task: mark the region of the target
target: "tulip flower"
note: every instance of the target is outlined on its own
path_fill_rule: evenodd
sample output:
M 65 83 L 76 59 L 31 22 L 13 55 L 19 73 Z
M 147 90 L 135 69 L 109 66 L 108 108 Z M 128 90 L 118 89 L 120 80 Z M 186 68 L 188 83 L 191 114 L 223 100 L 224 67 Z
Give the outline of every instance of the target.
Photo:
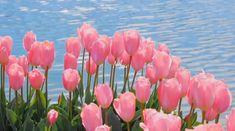
M 57 111 L 53 109 L 52 109 L 48 112 L 47 116 L 48 124 L 49 122 L 50 126 L 54 125 L 56 122 L 58 118 L 58 114 L 59 115 Z
M 146 78 L 148 78 L 152 85 L 156 83 L 158 81 L 158 77 L 157 76 L 155 66 L 154 68 L 153 64 L 148 64 L 146 68 L 146 72 L 145 75 L 146 73 Z
M 45 41 L 41 46 L 41 60 L 40 64 L 43 69 L 46 70 L 50 69 L 54 61 L 55 57 L 55 50 L 54 43 L 49 41 Z
M 135 71 L 136 72 L 137 72 L 143 68 L 145 63 L 145 51 L 143 49 L 139 49 L 132 57 L 131 65 L 132 67 Z
M 0 37 L 0 48 L 5 47 L 6 49 L 7 54 L 9 54 L 10 56 L 12 49 L 13 41 L 11 37 L 9 36 L 3 36 L 5 37 Z
M 82 123 L 86 130 L 87 131 L 93 131 L 98 127 L 102 125 L 102 115 L 101 108 L 96 105 L 97 104 L 91 103 L 89 105 L 85 104 L 82 109 L 81 115 Z
M 112 102 L 113 98 L 113 94 L 111 88 L 108 84 L 99 84 L 101 85 L 97 85 L 95 88 L 95 93 L 96 99 L 98 103 L 102 108 L 107 109 L 110 105 Z
M 9 55 L 11 54 L 8 54 L 7 49 L 4 47 L 0 47 L 0 64 L 2 65 L 6 65 L 7 64 L 9 60 Z
M 180 66 L 181 60 L 180 58 L 176 56 L 172 56 L 171 59 L 172 57 L 172 61 L 170 69 L 168 74 L 168 78 L 173 78 L 174 77 L 176 72 Z
M 82 40 L 82 44 L 84 44 L 84 40 L 83 42 L 84 38 L 84 33 L 87 29 L 92 27 L 93 26 L 87 23 L 83 23 L 83 24 L 78 30 L 77 28 L 78 38 Z
M 72 37 L 70 39 L 69 37 L 66 41 L 66 52 L 69 53 L 73 54 L 76 58 L 78 58 L 80 53 L 81 46 L 81 42 L 78 38 Z
M 12 89 L 16 91 L 23 87 L 24 77 L 24 71 L 22 67 L 16 63 L 11 65 L 10 66 L 8 70 L 8 73 L 10 86 Z
M 152 60 L 152 58 L 154 54 L 155 43 L 154 42 L 151 38 L 147 38 L 149 39 L 144 39 L 142 42 L 144 47 L 145 53 L 145 59 L 146 63 L 150 63 Z
M 190 83 L 190 79 L 191 75 L 189 70 L 182 68 L 180 70 L 180 68 L 176 71 L 175 76 L 176 80 L 177 79 L 181 86 L 180 85 L 181 89 L 181 98 L 185 96 L 186 96 Z
M 112 65 L 116 64 L 115 63 L 115 57 L 110 53 L 107 58 L 108 63 Z
M 129 65 L 130 63 L 130 57 L 126 51 L 124 50 L 120 57 L 118 58 L 120 63 L 125 66 Z
M 29 32 L 27 32 L 24 36 L 23 41 L 23 45 L 25 50 L 28 51 L 30 50 L 31 46 L 36 40 L 36 35 L 31 31 Z
M 179 103 L 181 90 L 180 89 L 180 85 L 177 80 L 178 79 L 173 78 L 172 79 L 168 79 L 162 80 L 158 89 L 158 93 L 159 103 L 161 106 L 164 112 L 169 113 L 175 110 L 178 104 Z
M 98 39 L 99 35 L 95 28 L 91 27 L 86 29 L 83 31 L 83 34 L 82 39 L 84 46 L 84 47 L 89 53 L 93 52 L 91 50 L 94 42 Z
M 32 87 L 33 88 L 36 90 L 40 90 L 40 89 L 42 86 L 44 82 L 45 78 L 44 74 L 39 70 L 37 69 L 33 69 L 33 70 L 29 72 L 29 80 Z
M 136 96 L 137 100 L 141 103 L 144 103 L 148 101 L 150 96 L 151 90 L 150 91 L 151 85 L 151 84 L 149 80 L 147 78 L 143 77 L 139 77 L 136 81 L 135 83 L 136 91 Z
M 227 118 L 227 131 L 234 131 L 235 129 L 235 109 L 233 108 Z
M 73 92 L 76 88 L 80 81 L 80 77 L 77 71 L 78 70 L 72 69 L 66 69 L 65 71 L 64 69 L 63 76 L 63 82 L 64 88 L 70 92 Z
M 166 44 L 159 44 L 158 47 L 157 51 L 158 50 L 162 52 L 164 52 L 168 54 L 170 53 L 170 51 Z
M 39 42 L 34 42 L 31 46 L 30 50 L 28 52 L 28 59 L 29 63 L 33 66 L 39 66 L 41 61 L 41 57 L 38 56 L 41 56 L 41 43 Z
M 90 63 L 89 60 L 86 61 L 86 69 L 87 73 L 91 75 L 95 74 L 97 65 L 95 64 L 92 58 L 90 60 Z M 89 67 L 89 62 L 90 64 L 90 65 Z M 89 69 L 90 68 L 90 71 Z
M 77 59 L 74 55 L 70 53 L 66 53 L 64 56 L 64 69 L 68 69 L 69 68 L 73 69 L 77 69 L 77 64 L 78 66 L 77 61 Z
M 94 131 L 110 131 L 112 129 L 108 126 L 106 125 L 102 125 L 97 127 L 96 127 Z
M 23 55 L 24 56 L 20 56 L 18 60 L 18 63 L 21 67 L 22 65 L 22 67 L 24 71 L 24 75 L 27 76 L 28 72 L 29 65 L 27 57 Z
M 200 125 L 196 127 L 193 129 L 186 129 L 186 131 L 224 131 L 224 130 L 221 124 L 219 123 L 217 124 L 208 124 Z
M 124 50 L 124 46 L 123 33 L 121 32 L 115 32 L 115 33 L 112 40 L 111 49 L 111 54 L 116 58 L 120 57 L 122 54 Z
M 135 54 L 134 53 L 138 50 L 140 43 L 140 35 L 138 31 L 134 30 L 129 30 L 125 32 L 124 32 L 123 36 L 125 48 L 126 52 L 131 56 Z
M 118 115 L 119 115 L 121 119 L 127 123 L 128 131 L 130 130 L 130 126 L 129 124 L 134 117 L 135 115 L 136 102 L 136 98 L 134 94 L 130 92 L 126 92 L 122 94 L 119 97 L 119 98 L 114 99 L 113 104 L 113 106 Z
M 211 121 L 215 119 L 217 117 L 218 113 L 212 108 L 210 108 L 210 109 L 206 111 L 205 118 L 206 121 Z
M 104 61 L 106 57 L 105 51 L 106 49 L 104 48 L 106 48 L 105 44 L 102 40 L 98 39 L 99 40 L 95 41 L 91 50 L 92 50 L 91 55 L 92 58 L 94 62 L 98 65 L 102 64 Z
M 165 114 L 161 112 L 158 112 L 154 109 L 145 109 L 143 112 L 144 120 L 145 121 L 140 123 L 140 127 L 145 131 L 157 131 L 155 130 L 164 131 L 180 131 L 181 129 L 181 119 L 177 116 L 175 116 L 171 114 Z
M 171 67 L 172 60 L 170 56 L 164 52 L 157 51 L 154 56 L 153 59 L 153 64 L 155 68 L 157 73 L 157 77 L 160 79 L 166 78 L 168 76 L 170 69 L 170 65 Z

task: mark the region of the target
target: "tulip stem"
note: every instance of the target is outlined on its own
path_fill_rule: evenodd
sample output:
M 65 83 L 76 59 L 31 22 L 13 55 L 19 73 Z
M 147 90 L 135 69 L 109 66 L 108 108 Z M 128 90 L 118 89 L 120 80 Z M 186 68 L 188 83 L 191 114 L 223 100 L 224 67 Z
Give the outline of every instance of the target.
M 88 62 L 89 62 L 88 66 L 88 70 L 87 81 L 87 87 L 89 90 L 90 93 L 90 77 L 91 79 L 90 75 L 91 77 L 90 72 L 90 63 L 91 65 L 90 60 L 90 54 L 89 52 Z
M 137 71 L 135 71 L 134 74 L 131 86 L 131 92 L 133 89 L 134 82 L 137 74 Z
M 219 122 L 220 114 L 218 114 L 216 118 L 215 123 L 218 123 Z
M 1 82 L 1 88 L 2 86 L 1 95 L 1 100 L 4 106 L 5 106 L 5 67 L 3 64 L 1 67 L 1 79 L 2 77 Z
M 108 109 L 105 109 L 105 124 L 108 125 Z
M 178 116 L 180 116 L 181 118 L 182 113 L 181 115 L 181 110 L 182 98 L 180 98 L 178 109 Z
M 69 92 L 69 119 L 72 120 L 72 94 L 73 93 Z
M 193 106 L 191 106 L 190 111 L 188 123 L 188 128 L 192 129 L 190 128 L 192 128 L 192 123 L 191 118 L 194 112 Z
M 113 75 L 112 77 L 113 73 L 113 65 L 111 65 L 110 76 L 110 78 L 109 85 L 112 86 L 112 79 Z
M 123 94 L 126 90 L 126 85 L 128 78 L 129 80 L 129 75 L 131 62 L 132 56 L 130 56 L 130 61 L 128 65 L 127 72 L 126 76 L 125 76 L 123 88 L 122 92 Z
M 144 108 L 145 110 L 145 103 L 141 103 L 141 122 L 143 122 L 144 118 L 143 113 Z
M 46 84 L 46 86 L 45 84 L 46 88 L 46 109 L 48 106 L 48 67 L 45 72 L 46 82 L 45 80 Z
M 38 116 L 39 114 L 39 103 L 40 99 L 39 90 L 36 90 L 36 96 L 37 102 L 37 106 Z
M 103 85 L 105 82 L 105 61 L 103 64 Z
M 26 96 L 28 102 L 29 99 L 29 92 L 28 88 L 29 90 L 28 84 L 29 86 L 28 78 L 28 74 L 26 77 L 26 94 L 27 98 Z
M 9 87 L 9 103 L 11 100 L 11 87 Z
M 127 130 L 130 131 L 130 124 L 131 123 L 127 122 Z
M 24 102 L 23 97 L 23 87 L 21 87 L 21 106 L 23 107 Z
M 203 111 L 202 112 L 202 124 L 204 124 L 205 117 L 205 113 L 207 112 Z
M 16 110 L 16 114 L 18 114 L 18 100 L 17 91 L 15 91 L 15 98 L 16 96 L 15 100 Z
M 93 86 L 93 96 L 94 94 L 95 88 L 97 84 L 98 80 L 99 69 L 99 65 L 97 65 L 97 67 L 94 81 Z
M 84 63 L 85 51 L 85 47 L 83 50 L 82 63 L 82 68 L 81 77 L 81 81 L 83 81 L 84 68 Z
M 116 73 L 116 62 L 114 65 L 113 72 L 112 85 L 112 90 L 114 90 L 114 85 Z M 116 60 L 115 59 L 115 61 L 116 61 Z

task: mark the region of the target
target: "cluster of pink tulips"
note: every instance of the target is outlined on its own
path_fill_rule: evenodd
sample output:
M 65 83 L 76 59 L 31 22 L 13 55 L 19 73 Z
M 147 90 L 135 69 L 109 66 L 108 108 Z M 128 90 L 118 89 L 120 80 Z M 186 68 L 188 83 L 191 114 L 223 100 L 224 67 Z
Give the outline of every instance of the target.
M 67 38 L 66 42 L 66 52 L 64 55 L 64 70 L 62 74 L 62 82 L 69 95 L 66 97 L 63 93 L 59 95 L 57 104 L 50 104 L 50 100 L 48 97 L 48 84 L 49 70 L 52 68 L 55 57 L 55 50 L 54 43 L 50 41 L 37 41 L 36 36 L 33 32 L 27 32 L 23 39 L 23 47 L 27 51 L 27 55 L 18 57 L 11 55 L 13 40 L 8 36 L 0 37 L 1 90 L 0 130 L 33 130 L 37 131 L 52 130 L 76 130 L 99 131 L 121 131 L 119 130 L 147 131 L 224 131 L 219 119 L 221 115 L 230 107 L 232 100 L 232 96 L 228 87 L 224 81 L 216 79 L 214 75 L 203 71 L 195 76 L 191 76 L 190 70 L 180 67 L 181 61 L 179 57 L 171 55 L 168 47 L 164 44 L 159 44 L 155 49 L 155 42 L 150 38 L 141 37 L 138 31 L 134 30 L 129 30 L 122 32 L 115 32 L 113 36 L 100 35 L 92 25 L 85 23 L 77 30 L 78 37 Z M 233 108 L 226 121 L 228 131 L 235 131 L 235 110 Z M 117 64 L 123 65 L 123 86 L 118 86 L 115 78 Z M 181 102 L 186 99 L 191 108 L 189 113 L 181 111 Z M 109 63 L 110 69 L 109 79 L 106 78 L 105 73 L 106 63 Z M 81 69 L 78 69 L 78 57 L 82 57 Z M 9 87 L 5 87 L 6 78 L 5 73 L 8 75 Z M 5 94 L 5 88 L 9 88 L 9 94 Z M 15 97 L 11 98 L 11 91 L 15 92 Z M 201 120 L 197 117 L 201 110 Z M 133 78 L 129 75 L 133 71 Z M 88 54 L 88 58 L 84 59 L 86 54 Z M 101 70 L 102 74 L 98 74 Z

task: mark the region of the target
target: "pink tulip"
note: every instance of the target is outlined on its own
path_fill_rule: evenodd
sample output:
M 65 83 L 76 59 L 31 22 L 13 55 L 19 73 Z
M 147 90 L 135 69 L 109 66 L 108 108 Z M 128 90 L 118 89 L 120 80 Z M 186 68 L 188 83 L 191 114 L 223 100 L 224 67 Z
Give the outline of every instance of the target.
M 40 90 L 40 89 L 42 86 L 44 82 L 45 78 L 44 74 L 39 70 L 37 69 L 33 69 L 33 70 L 29 72 L 29 80 L 32 87 L 33 88 L 36 90 Z
M 98 65 L 102 64 L 105 60 L 106 58 L 105 50 L 106 50 L 105 44 L 102 40 L 98 40 L 94 42 L 92 49 L 91 56 L 94 62 Z
M 89 28 L 85 30 L 84 29 L 83 35 L 83 39 L 82 39 L 84 43 L 82 44 L 84 44 L 84 48 L 90 53 L 91 53 L 92 45 L 93 47 L 94 42 L 98 39 L 99 35 L 96 30 L 95 28 L 91 27 Z
M 40 64 L 43 69 L 46 70 L 51 68 L 55 58 L 55 50 L 54 43 L 49 41 L 45 41 L 41 46 L 41 60 Z
M 168 54 L 170 53 L 170 51 L 166 44 L 159 44 L 158 46 L 158 50 L 164 52 Z
M 151 38 L 148 39 L 142 41 L 142 42 L 144 46 L 145 53 L 145 57 L 146 63 L 150 63 L 152 60 L 153 54 L 154 56 L 154 51 L 155 45 L 154 40 L 153 42 Z
M 8 75 L 9 79 L 10 87 L 11 88 L 16 91 L 23 87 L 24 77 L 24 71 L 22 67 L 16 63 L 12 64 L 11 64 L 8 70 Z
M 99 38 L 99 40 L 103 41 L 103 42 L 105 45 L 105 56 L 107 57 L 109 55 L 110 51 L 110 47 L 111 39 L 106 35 L 101 35 Z
M 9 59 L 9 55 L 10 55 L 5 47 L 0 47 L 0 64 L 5 65 L 8 63 Z
M 68 69 L 69 68 L 73 69 L 77 69 L 77 64 L 78 66 L 77 61 L 77 59 L 74 55 L 70 53 L 66 53 L 64 56 L 64 69 Z
M 215 84 L 215 88 L 214 86 L 213 89 L 215 93 L 215 100 L 213 105 L 213 109 L 218 113 L 219 113 L 219 114 L 224 112 L 228 109 L 232 102 L 232 96 L 230 91 L 226 84 L 222 81 L 217 80 Z
M 215 79 L 211 77 L 204 73 L 201 73 L 197 75 L 192 79 L 190 86 L 191 100 L 194 106 L 199 108 L 203 111 L 207 111 L 213 105 L 215 98 L 214 87 Z
M 144 103 L 148 101 L 151 93 L 150 87 L 151 89 L 151 84 L 149 80 L 147 78 L 143 77 L 140 77 L 136 80 L 135 84 L 136 90 L 136 96 L 137 100 L 141 103 Z
M 233 108 L 227 118 L 227 131 L 234 131 L 235 129 L 235 109 Z
M 196 127 L 193 129 L 186 129 L 186 131 L 224 131 L 224 130 L 221 124 L 220 123 L 216 124 L 212 123 L 214 124 L 208 124 L 200 125 Z
M 130 57 L 125 50 L 124 50 L 121 56 L 118 58 L 120 63 L 125 66 L 129 65 L 130 63 Z
M 83 42 L 84 37 L 84 33 L 87 29 L 93 27 L 91 25 L 87 23 L 83 23 L 83 24 L 78 30 L 77 28 L 78 37 L 81 41 L 82 39 L 82 44 L 84 44 L 84 40 Z
M 97 127 L 96 126 L 95 131 L 110 131 L 112 129 L 108 126 L 106 125 L 102 125 Z
M 8 75 L 9 73 L 8 72 L 10 71 L 8 71 L 11 64 L 18 63 L 18 58 L 16 56 L 12 55 L 10 55 L 9 58 L 9 60 L 6 66 L 6 71 Z
M 158 79 L 155 67 L 154 68 L 153 64 L 148 64 L 146 68 L 146 78 L 148 78 L 152 85 L 156 83 L 158 80 Z
M 141 49 L 137 50 L 139 51 L 135 51 L 137 52 L 132 56 L 131 65 L 133 69 L 137 72 L 143 68 L 145 63 L 145 51 Z
M 4 47 L 6 48 L 6 51 L 8 55 L 10 55 L 12 50 L 13 41 L 11 37 L 9 36 L 3 36 L 5 37 L 0 37 L 0 49 Z
M 218 113 L 212 108 L 210 108 L 210 109 L 206 111 L 205 118 L 207 121 L 211 121 L 215 119 L 217 117 Z
M 172 56 L 171 59 L 172 57 L 172 61 L 168 76 L 168 78 L 173 78 L 174 77 L 176 72 L 180 66 L 181 60 L 180 58 L 176 56 Z
M 95 127 L 98 127 L 102 125 L 102 115 L 101 108 L 96 105 L 97 104 L 91 103 L 88 105 L 85 104 L 82 109 L 81 115 L 82 123 L 86 130 L 87 131 L 93 131 L 97 128 Z
M 66 52 L 69 53 L 73 54 L 76 58 L 78 58 L 80 53 L 81 46 L 81 42 L 78 38 L 72 37 L 70 39 L 69 37 L 66 41 Z
M 94 75 L 95 74 L 97 65 L 96 65 L 92 59 L 93 58 L 90 58 L 90 62 L 89 63 L 89 58 L 86 62 L 86 69 L 87 73 L 91 74 L 89 75 Z M 90 66 L 89 65 L 90 63 Z M 90 68 L 90 71 L 89 69 Z
M 36 35 L 31 31 L 29 32 L 27 32 L 24 36 L 23 41 L 23 45 L 26 51 L 29 51 L 31 47 L 31 46 L 36 40 Z
M 143 112 L 144 122 L 142 122 L 140 123 L 140 127 L 145 131 L 180 131 L 181 127 L 181 119 L 178 117 L 171 114 L 165 114 L 161 112 L 158 112 L 154 109 L 145 109 Z
M 29 63 L 33 66 L 39 66 L 41 61 L 41 57 L 38 56 L 41 56 L 41 43 L 39 42 L 34 42 L 31 46 L 31 47 L 28 53 L 28 59 Z
M 48 122 L 50 125 L 51 126 L 56 123 L 57 119 L 58 119 L 58 115 L 59 115 L 57 111 L 53 109 L 52 109 L 48 112 L 47 117 Z
M 135 54 L 134 53 L 138 50 L 140 43 L 140 35 L 138 31 L 134 30 L 129 30 L 125 32 L 124 33 L 124 38 L 123 36 L 124 40 L 124 43 L 126 52 L 131 56 Z
M 170 70 L 171 63 L 172 61 L 170 56 L 164 52 L 157 51 L 154 56 L 153 59 L 153 64 L 157 72 L 157 75 L 159 79 L 162 79 L 167 77 Z
M 114 65 L 116 61 L 115 62 L 115 57 L 110 53 L 107 58 L 109 64 Z
M 159 102 L 164 112 L 169 113 L 175 110 L 177 106 L 177 105 L 179 102 L 180 96 L 181 94 L 180 85 L 177 80 L 178 79 L 173 78 L 172 79 L 168 79 L 162 80 L 158 89 L 158 94 Z
M 119 97 L 119 98 L 114 99 L 113 106 L 118 115 L 120 116 L 123 121 L 128 122 L 129 122 L 134 118 L 135 114 L 136 102 L 136 98 L 134 94 L 130 92 L 126 92 L 122 94 Z
M 185 69 L 182 68 L 181 70 L 180 68 L 176 71 L 175 76 L 176 80 L 177 79 L 181 86 L 180 85 L 181 89 L 181 98 L 185 96 L 187 93 L 190 83 L 191 75 L 189 70 Z
M 27 57 L 23 55 L 24 56 L 20 56 L 18 60 L 18 63 L 21 67 L 22 65 L 22 67 L 24 71 L 24 75 L 27 76 L 28 72 L 29 65 Z
M 121 32 L 115 32 L 115 33 L 112 40 L 111 48 L 111 52 L 114 57 L 117 58 L 121 56 L 124 50 L 124 46 L 123 33 Z
M 70 92 L 73 92 L 76 88 L 80 81 L 80 77 L 77 71 L 78 70 L 72 69 L 66 69 L 65 71 L 64 69 L 63 76 L 63 82 L 64 88 Z
M 110 105 L 112 103 L 113 97 L 113 93 L 111 87 L 110 88 L 108 84 L 100 84 L 96 86 L 95 89 L 95 93 L 96 99 L 98 103 L 102 108 L 107 109 Z

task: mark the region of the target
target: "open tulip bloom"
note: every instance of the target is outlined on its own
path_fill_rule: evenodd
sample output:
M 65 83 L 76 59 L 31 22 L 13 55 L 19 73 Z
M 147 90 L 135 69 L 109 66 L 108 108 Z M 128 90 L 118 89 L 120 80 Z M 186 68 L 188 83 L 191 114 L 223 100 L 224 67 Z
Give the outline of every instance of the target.
M 0 36 L 0 54 L 1 76 L 0 105 L 0 131 L 22 130 L 23 131 L 78 131 L 118 131 L 122 130 L 133 131 L 212 131 L 223 131 L 225 126 L 228 131 L 235 131 L 235 108 L 231 111 L 225 120 L 221 118 L 222 114 L 230 108 L 232 101 L 232 95 L 227 84 L 223 80 L 219 80 L 212 74 L 202 71 L 192 77 L 189 69 L 181 67 L 181 60 L 178 56 L 173 56 L 166 44 L 158 43 L 154 42 L 151 38 L 145 38 L 136 30 L 127 30 L 123 32 L 119 31 L 114 33 L 113 36 L 101 35 L 98 32 L 91 24 L 84 23 L 77 31 L 77 37 L 68 37 L 65 42 L 65 51 L 63 57 L 64 65 L 62 75 L 62 79 L 56 81 L 62 83 L 65 91 L 58 95 L 58 102 L 54 101 L 48 94 L 49 84 L 49 71 L 53 68 L 56 52 L 55 43 L 47 40 L 43 41 L 37 41 L 36 34 L 30 31 L 25 34 L 23 40 L 23 47 L 28 54 L 19 57 L 12 55 L 13 39 L 9 36 Z M 122 86 L 116 80 L 116 68 L 123 68 L 123 74 L 117 74 L 123 76 Z M 187 103 L 190 110 L 187 112 L 181 107 L 182 102 Z M 221 121 L 225 121 L 226 125 L 222 126 Z M 6 88 L 9 88 L 9 94 L 6 94 Z M 82 62 L 78 63 L 80 57 Z M 7 81 L 9 86 L 5 86 Z M 105 70 L 108 67 L 110 71 Z M 106 77 L 107 73 L 111 75 Z M 84 56 L 88 53 L 88 57 Z

